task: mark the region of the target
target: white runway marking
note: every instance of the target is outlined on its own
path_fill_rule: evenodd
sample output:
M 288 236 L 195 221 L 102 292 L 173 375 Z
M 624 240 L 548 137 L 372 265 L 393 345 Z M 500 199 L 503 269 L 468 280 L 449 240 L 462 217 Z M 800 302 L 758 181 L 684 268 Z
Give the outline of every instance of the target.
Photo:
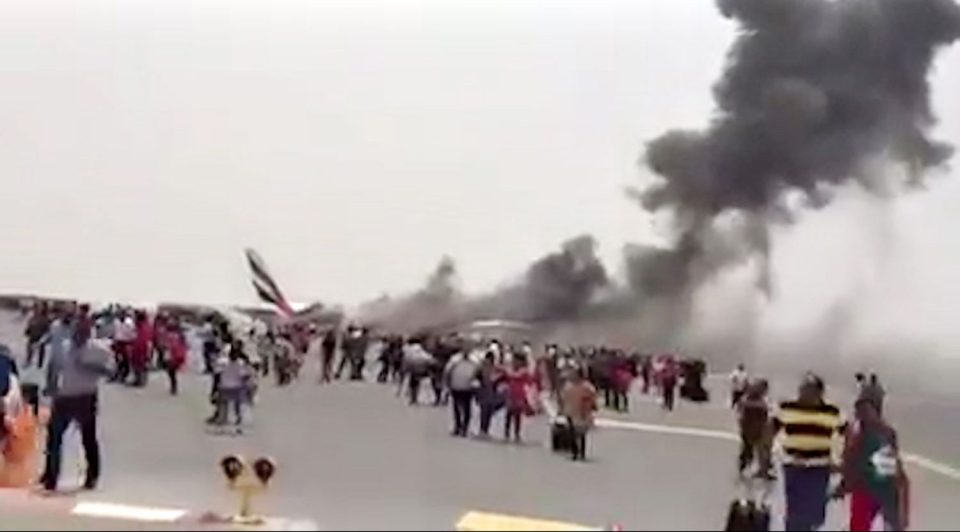
M 728 441 L 739 442 L 739 436 L 731 432 L 690 427 L 686 427 L 652 424 L 603 418 L 597 418 L 596 423 L 597 427 L 663 434 L 689 436 Z M 938 474 L 952 480 L 960 482 L 960 470 L 951 466 L 919 455 L 904 453 L 903 460 L 907 463 L 930 472 Z
M 637 422 L 601 418 L 596 419 L 596 425 L 601 427 L 664 434 L 690 436 L 738 442 L 740 437 L 729 432 L 691 427 L 686 427 L 650 424 Z
M 130 520 L 148 522 L 174 522 L 184 517 L 188 512 L 184 510 L 123 505 L 119 504 L 88 502 L 83 502 L 76 505 L 71 512 L 74 515 Z
M 939 474 L 956 481 L 960 481 L 960 469 L 955 468 L 950 466 L 927 458 L 919 455 L 904 453 L 903 458 L 904 462 L 926 470 L 932 472 Z

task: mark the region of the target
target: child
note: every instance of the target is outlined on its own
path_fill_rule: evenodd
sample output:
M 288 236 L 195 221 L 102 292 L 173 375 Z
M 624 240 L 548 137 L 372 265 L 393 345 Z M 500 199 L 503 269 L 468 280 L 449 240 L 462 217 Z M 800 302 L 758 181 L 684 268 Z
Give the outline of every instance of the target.
M 218 371 L 219 379 L 217 398 L 217 414 L 215 424 L 224 426 L 228 421 L 230 409 L 235 413 L 235 425 L 238 427 L 242 425 L 243 417 L 243 405 L 247 400 L 250 380 L 252 376 L 252 370 L 243 357 L 240 347 L 236 345 L 230 351 L 228 358 L 221 366 Z

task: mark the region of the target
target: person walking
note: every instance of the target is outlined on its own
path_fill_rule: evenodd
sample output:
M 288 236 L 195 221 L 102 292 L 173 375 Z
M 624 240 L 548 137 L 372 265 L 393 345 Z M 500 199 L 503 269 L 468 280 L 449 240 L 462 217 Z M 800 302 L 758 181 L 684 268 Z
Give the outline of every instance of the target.
M 743 396 L 736 399 L 741 442 L 741 449 L 738 461 L 739 465 L 738 469 L 742 477 L 755 458 L 758 463 L 757 477 L 772 481 L 771 462 L 772 439 L 770 435 L 770 407 L 768 401 L 769 383 L 765 380 L 760 379 L 748 384 L 744 391 Z
M 636 364 L 634 360 L 620 352 L 615 359 L 611 379 L 611 385 L 613 393 L 613 402 L 612 406 L 615 411 L 625 413 L 629 411 L 629 397 L 637 371 Z
M 477 391 L 477 402 L 480 408 L 480 426 L 479 437 L 483 439 L 489 438 L 489 431 L 493 417 L 505 404 L 506 398 L 502 389 L 504 382 L 504 372 L 496 363 L 496 357 L 495 353 L 488 351 L 485 356 L 479 371 L 479 387 Z
M 341 356 L 336 370 L 334 374 L 334 379 L 340 380 L 347 366 L 354 363 L 354 354 L 357 349 L 360 342 L 361 331 L 359 326 L 351 324 L 341 336 L 340 345 Z
M 6 413 L 4 397 L 8 396 L 13 388 L 17 385 L 19 374 L 18 366 L 8 346 L 4 344 L 0 343 L 0 421 Z M 4 424 L 0 423 L 0 443 L 3 442 L 6 430 Z
M 870 373 L 868 378 L 859 391 L 859 398 L 867 399 L 873 403 L 879 415 L 883 416 L 883 411 L 886 392 L 876 373 Z
M 730 382 L 730 404 L 732 409 L 736 410 L 741 399 L 747 391 L 749 380 L 749 376 L 746 370 L 745 365 L 741 363 L 732 371 L 729 378 Z
M 163 365 L 169 380 L 169 388 L 170 394 L 176 396 L 179 390 L 178 383 L 178 373 L 185 363 L 188 349 L 187 343 L 182 330 L 177 324 L 170 324 L 168 330 L 162 338 L 165 345 L 162 351 L 164 355 Z
M 511 437 L 511 429 L 514 442 L 521 443 L 522 417 L 533 414 L 533 407 L 530 403 L 536 383 L 535 379 L 528 366 L 528 360 L 522 352 L 515 355 L 512 362 L 512 368 L 507 371 L 505 376 L 507 388 L 507 408 L 504 423 L 504 441 L 509 441 Z
M 567 418 L 572 434 L 572 460 L 586 461 L 587 434 L 594 424 L 594 414 L 597 409 L 597 392 L 595 388 L 586 378 L 583 370 L 579 370 L 572 373 L 561 393 L 561 412 Z
M 432 343 L 432 353 L 435 363 L 430 374 L 430 382 L 434 395 L 434 407 L 445 406 L 449 398 L 446 393 L 445 384 L 445 370 L 454 355 L 461 350 L 454 342 L 436 337 Z M 463 350 L 465 356 L 468 356 L 469 350 Z
M 220 363 L 216 369 L 219 379 L 217 399 L 217 409 L 214 421 L 214 425 L 223 426 L 228 423 L 230 410 L 234 412 L 235 418 L 234 423 L 237 428 L 243 424 L 243 405 L 247 400 L 247 394 L 253 375 L 253 371 L 243 356 L 242 349 L 238 341 L 235 341 L 230 350 L 227 360 Z
M 809 373 L 800 386 L 797 400 L 780 403 L 779 412 L 774 420 L 774 433 L 783 432 L 782 448 L 785 454 L 783 470 L 786 495 L 786 530 L 802 532 L 816 530 L 822 526 L 825 520 L 828 500 L 828 487 L 832 469 L 832 450 L 835 439 L 843 429 L 842 419 L 838 408 L 824 400 L 825 388 L 822 379 Z
M 332 380 L 332 374 L 334 361 L 337 345 L 337 340 L 335 331 L 332 328 L 325 333 L 321 342 L 321 370 L 320 383 L 330 383 Z
M 115 334 L 113 348 L 116 355 L 116 364 L 117 370 L 113 380 L 122 384 L 126 383 L 131 371 L 131 364 L 133 345 L 136 338 L 136 327 L 131 317 L 122 311 L 117 317 L 114 328 Z
M 60 473 L 63 436 L 70 424 L 76 422 L 80 428 L 87 467 L 83 488 L 90 490 L 95 489 L 101 473 L 101 454 L 97 437 L 98 393 L 100 380 L 113 374 L 115 370 L 113 357 L 109 351 L 89 342 L 91 330 L 79 321 L 74 328 L 71 345 L 58 357 L 51 359 L 48 365 L 46 395 L 52 398 L 50 418 L 47 431 L 46 462 L 41 481 L 44 491 L 55 493 Z
M 668 411 L 673 411 L 675 406 L 676 389 L 678 384 L 679 374 L 679 368 L 676 359 L 671 355 L 663 359 L 663 365 L 660 374 L 660 384 L 662 392 L 662 407 Z
M 36 358 L 39 367 L 43 367 L 44 363 L 47 336 L 50 328 L 50 317 L 46 306 L 43 303 L 39 304 L 28 322 L 25 332 L 27 339 L 27 353 L 25 365 L 27 367 L 31 366 Z
M 201 328 L 199 335 L 202 341 L 204 369 L 204 374 L 213 375 L 218 356 L 220 351 L 219 340 L 213 321 L 213 315 L 206 319 Z
M 452 435 L 456 437 L 467 437 L 472 414 L 472 404 L 476 390 L 479 384 L 478 380 L 479 366 L 469 356 L 468 350 L 464 349 L 451 358 L 444 371 L 444 381 L 451 393 L 453 406 L 454 428 Z
M 884 420 L 872 399 L 863 397 L 857 400 L 855 407 L 856 422 L 848 428 L 843 461 L 843 479 L 835 495 L 837 497 L 850 493 L 850 517 L 849 530 L 853 532 L 867 532 L 871 530 L 873 522 L 878 515 L 882 516 L 886 531 L 903 531 L 909 527 L 909 482 L 900 456 L 896 431 Z
M 151 350 L 151 342 L 154 335 L 152 326 L 146 313 L 142 311 L 138 311 L 135 316 L 135 335 L 131 350 L 131 363 L 134 375 L 134 381 L 133 385 L 137 387 L 142 387 L 146 386 L 148 377 L 148 368 L 150 360 Z

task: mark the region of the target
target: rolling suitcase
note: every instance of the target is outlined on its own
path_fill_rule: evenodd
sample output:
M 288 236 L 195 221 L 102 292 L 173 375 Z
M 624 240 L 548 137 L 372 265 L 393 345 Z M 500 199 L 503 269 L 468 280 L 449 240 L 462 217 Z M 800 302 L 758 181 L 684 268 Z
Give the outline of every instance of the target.
M 558 417 L 553 420 L 550 427 L 551 445 L 551 449 L 555 452 L 572 452 L 573 448 L 573 432 L 568 419 L 564 417 Z
M 751 532 L 766 532 L 770 530 L 770 509 L 766 504 L 740 499 L 734 501 L 730 504 L 727 515 L 724 531 Z

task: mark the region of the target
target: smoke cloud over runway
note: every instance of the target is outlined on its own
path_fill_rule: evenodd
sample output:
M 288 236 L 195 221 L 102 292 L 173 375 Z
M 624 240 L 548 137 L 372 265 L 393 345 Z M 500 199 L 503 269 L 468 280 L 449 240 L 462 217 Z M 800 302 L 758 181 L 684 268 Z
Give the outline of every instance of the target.
M 669 215 L 675 240 L 670 251 L 634 258 L 631 279 L 645 292 L 688 290 L 725 268 L 749 258 L 759 259 L 758 286 L 770 291 L 770 225 L 791 220 L 799 208 L 828 206 L 836 188 L 854 182 L 877 192 L 885 190 L 875 163 L 903 165 L 908 181 L 921 181 L 924 170 L 944 164 L 952 153 L 952 147 L 928 135 L 936 120 L 931 108 L 928 75 L 937 51 L 960 37 L 960 8 L 953 0 L 718 0 L 721 13 L 739 23 L 739 34 L 728 54 L 726 69 L 714 88 L 715 114 L 705 130 L 671 130 L 648 143 L 643 161 L 660 179 L 633 194 L 647 211 Z

